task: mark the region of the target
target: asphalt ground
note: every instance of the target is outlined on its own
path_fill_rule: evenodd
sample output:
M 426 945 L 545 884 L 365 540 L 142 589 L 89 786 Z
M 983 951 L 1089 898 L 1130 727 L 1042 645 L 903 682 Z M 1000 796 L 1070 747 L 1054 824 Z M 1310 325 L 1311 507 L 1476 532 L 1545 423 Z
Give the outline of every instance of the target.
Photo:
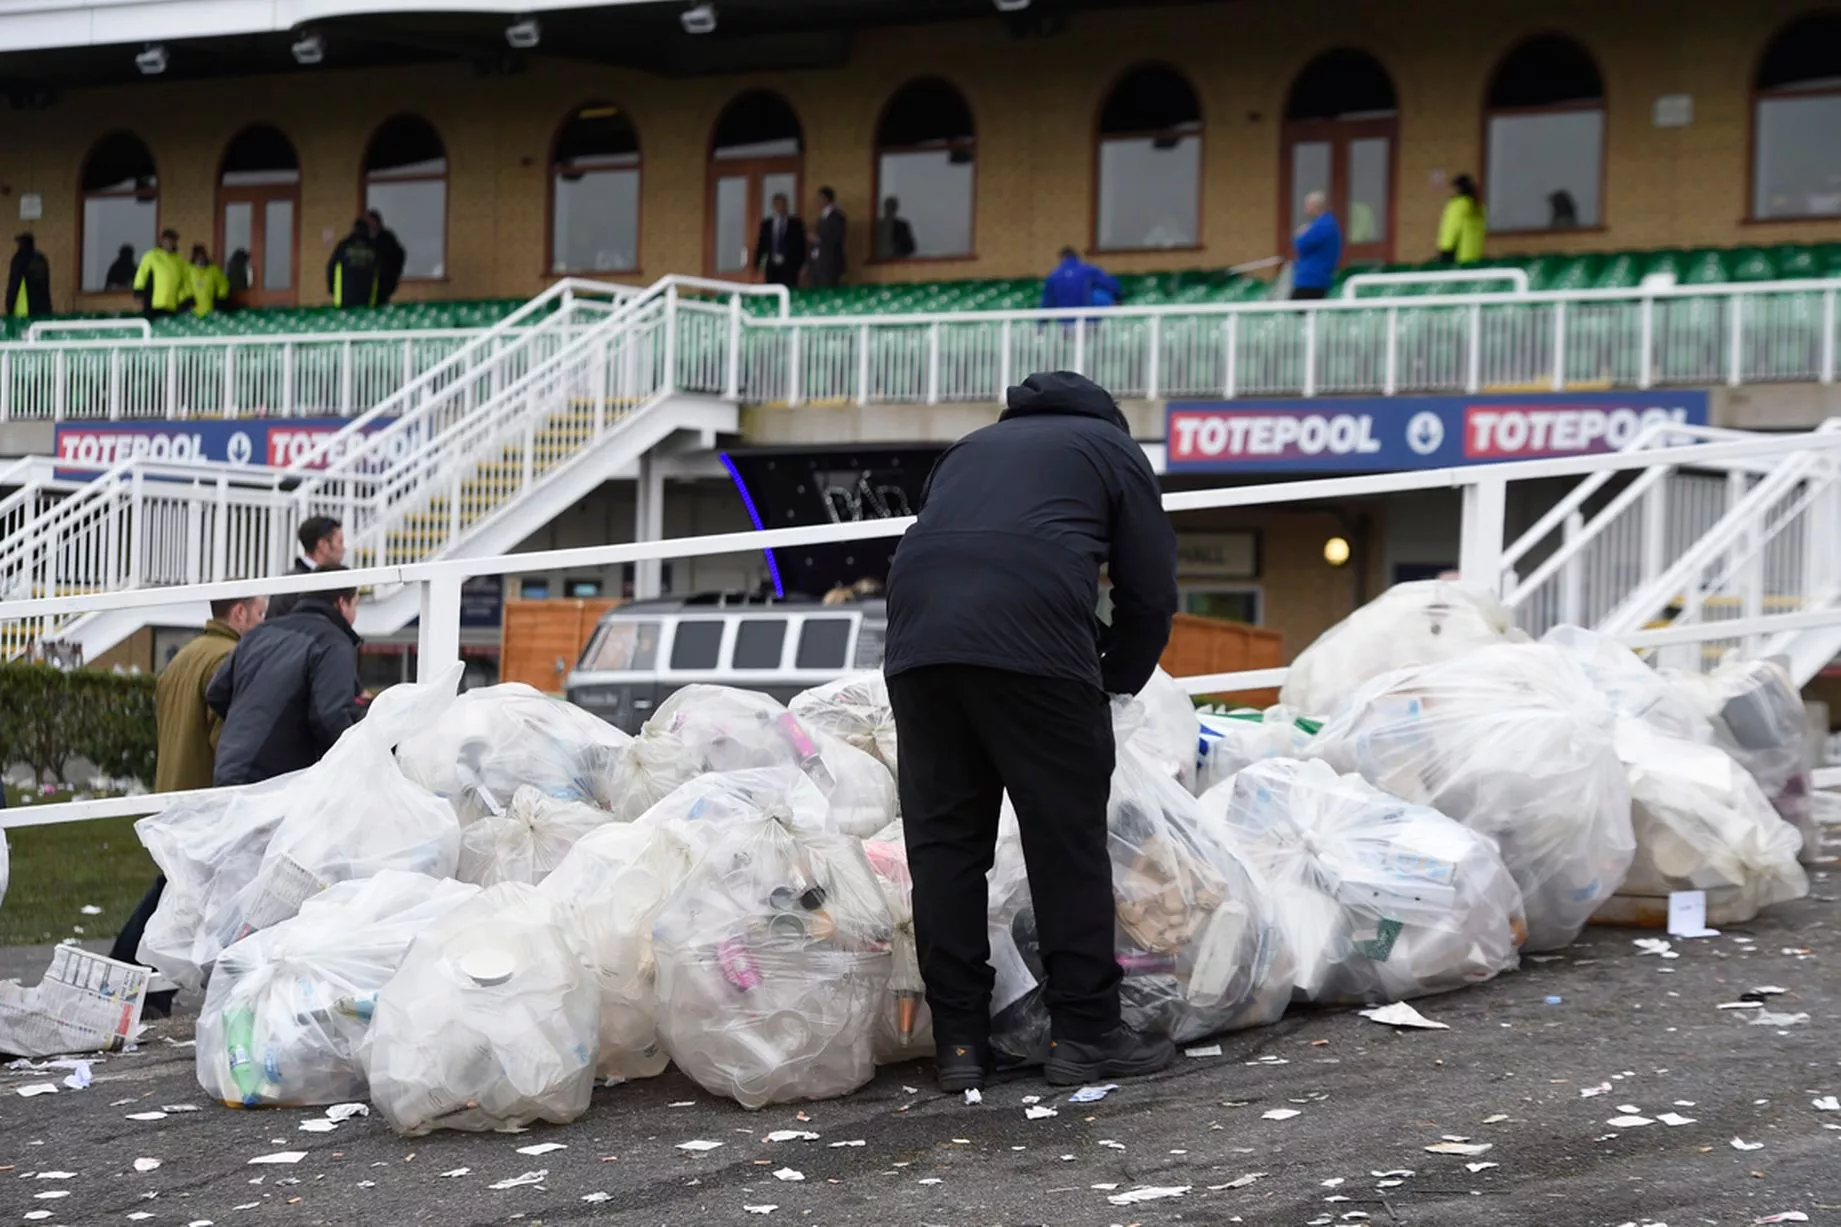
M 989 1087 L 979 1107 L 933 1091 L 925 1062 L 891 1067 L 849 1098 L 747 1112 L 676 1075 L 596 1091 L 591 1112 L 574 1124 L 520 1133 L 397 1138 L 377 1119 L 354 1118 L 327 1134 L 297 1128 L 320 1110 L 229 1111 L 204 1097 L 193 1077 L 192 1016 L 151 1024 L 137 1051 L 97 1061 L 89 1088 L 23 1098 L 16 1087 L 62 1077 L 63 1071 L 0 1073 L 0 1224 L 287 1224 L 798 1223 L 911 1227 L 1043 1224 L 1399 1224 L 1486 1227 L 1751 1224 L 1788 1211 L 1841 1225 L 1841 1113 L 1814 1102 L 1840 1093 L 1841 873 L 1816 875 L 1815 896 L 1710 938 L 1674 942 L 1675 959 L 1640 952 L 1637 930 L 1594 928 L 1562 955 L 1474 988 L 1416 1003 L 1449 1031 L 1398 1031 L 1341 1010 L 1295 1011 L 1277 1026 L 1223 1036 L 1220 1056 L 1180 1057 L 1176 1068 L 1084 1105 L 1026 1075 Z M 1718 1010 L 1754 987 L 1783 987 L 1762 1009 L 1808 1020 L 1758 1026 L 1759 1007 Z M 1184 1195 L 1119 1206 L 1108 1198 L 1142 1187 L 1187 1187 Z M 1476 1157 L 1428 1153 L 1447 1136 L 1490 1148 Z M 292 1166 L 253 1166 L 250 1159 L 286 1149 L 307 1152 Z M 12 951 L 0 971 L 43 962 L 39 951 Z M 153 1122 L 126 1119 L 168 1105 L 196 1106 Z M 817 1140 L 764 1141 L 782 1128 L 819 1133 Z M 545 1173 L 535 1184 L 489 1187 L 531 1171 Z M 544 1141 L 567 1147 L 535 1157 L 517 1151 Z M 677 1147 L 698 1138 L 722 1144 L 697 1154 Z M 1631 1114 L 1655 1123 L 1620 1128 L 1607 1121 Z M 1029 1119 L 1027 1096 L 1057 1115 Z M 136 1172 L 135 1159 L 159 1159 L 158 1169 Z

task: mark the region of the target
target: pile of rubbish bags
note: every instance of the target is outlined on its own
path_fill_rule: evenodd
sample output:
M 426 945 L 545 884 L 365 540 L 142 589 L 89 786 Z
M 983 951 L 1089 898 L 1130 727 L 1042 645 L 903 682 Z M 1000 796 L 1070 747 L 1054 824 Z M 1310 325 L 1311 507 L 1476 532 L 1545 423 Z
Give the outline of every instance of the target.
M 389 689 L 318 765 L 288 777 L 176 805 L 136 826 L 169 883 L 141 947 L 141 959 L 205 998 L 196 1051 L 200 1084 L 226 1104 L 248 1107 L 370 1100 L 397 1131 L 509 1129 L 581 1115 L 595 1086 L 657 1076 L 669 1066 L 746 1108 L 847 1094 L 872 1078 L 875 1066 L 932 1052 L 897 789 L 898 749 L 884 680 L 876 673 L 849 677 L 780 703 L 764 694 L 697 685 L 674 692 L 634 738 L 524 686 L 495 686 L 457 697 L 458 669 L 433 682 Z M 1614 897 L 1706 888 L 1734 916 L 1807 893 L 1795 816 L 1807 791 L 1796 693 L 1776 664 L 1749 660 L 1695 678 L 1664 675 L 1602 635 L 1561 627 L 1536 644 L 1512 629 L 1495 597 L 1457 583 L 1404 584 L 1354 614 L 1300 655 L 1279 707 L 1203 714 L 1167 674 L 1114 708 L 1116 759 L 1106 817 L 1125 1020 L 1182 1042 L 1276 1021 L 1293 1002 L 1378 1004 L 1452 990 L 1515 969 L 1520 954 L 1563 947 Z M 1005 1063 L 1041 1062 L 1050 1033 L 1041 950 L 1015 816 L 1006 798 L 989 890 L 994 1044 Z

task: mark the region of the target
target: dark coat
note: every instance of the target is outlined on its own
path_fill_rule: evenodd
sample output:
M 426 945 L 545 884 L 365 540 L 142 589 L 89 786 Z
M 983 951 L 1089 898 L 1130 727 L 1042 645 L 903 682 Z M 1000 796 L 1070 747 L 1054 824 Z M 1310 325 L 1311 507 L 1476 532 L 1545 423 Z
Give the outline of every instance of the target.
M 996 423 L 963 437 L 942 455 L 927 480 L 917 524 L 904 535 L 893 558 L 887 589 L 886 675 L 931 665 L 977 665 L 1032 675 L 1088 681 L 1112 694 L 1136 694 L 1150 678 L 1168 641 L 1177 601 L 1175 536 L 1162 507 L 1158 480 L 1109 393 L 1081 376 L 1062 372 L 1035 375 L 1008 392 L 1008 407 Z M 1110 628 L 1098 623 L 1098 576 L 1103 565 L 1111 576 L 1113 613 Z
M 834 206 L 827 212 L 822 214 L 816 223 L 810 258 L 809 281 L 813 287 L 836 286 L 842 281 L 845 269 L 845 248 L 847 221 L 841 210 Z
M 340 242 L 331 255 L 327 268 L 327 287 L 334 306 L 347 309 L 376 306 L 381 280 L 381 262 L 376 244 L 368 237 L 352 234 Z
M 316 594 L 306 594 L 288 615 L 267 620 L 247 632 L 206 690 L 207 703 L 225 719 L 217 748 L 213 783 L 219 787 L 257 782 L 314 765 L 363 711 L 357 702 L 359 638 L 330 601 Z
M 267 615 L 267 620 L 271 621 L 289 614 L 303 597 L 314 594 L 297 592 L 278 595 L 270 598 Z M 314 573 L 315 568 L 297 557 L 289 573 L 297 575 Z
M 50 266 L 45 256 L 35 247 L 23 247 L 16 251 L 10 262 L 4 299 L 0 299 L 0 315 L 17 315 L 22 289 L 25 298 L 26 316 L 41 316 L 51 314 Z
M 764 270 L 765 280 L 772 284 L 795 285 L 806 258 L 806 234 L 803 221 L 798 216 L 788 216 L 779 244 L 773 242 L 774 219 L 769 217 L 762 220 L 757 236 L 754 266 L 757 270 Z
M 394 232 L 386 228 L 381 230 L 373 239 L 378 261 L 378 284 L 376 301 L 379 306 L 387 304 L 398 288 L 406 265 L 407 253 Z

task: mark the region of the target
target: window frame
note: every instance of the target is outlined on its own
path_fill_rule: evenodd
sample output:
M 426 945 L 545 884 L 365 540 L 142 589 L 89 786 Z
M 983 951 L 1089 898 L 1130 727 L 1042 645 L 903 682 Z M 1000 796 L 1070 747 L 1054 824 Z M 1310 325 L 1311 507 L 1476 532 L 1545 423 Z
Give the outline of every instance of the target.
M 1776 217 L 1760 216 L 1756 211 L 1758 172 L 1760 104 L 1768 100 L 1841 96 L 1841 85 L 1798 88 L 1793 86 L 1762 89 L 1758 86 L 1759 74 L 1778 43 L 1806 20 L 1823 15 L 1826 10 L 1811 10 L 1791 17 L 1778 25 L 1762 43 L 1753 59 L 1748 85 L 1748 105 L 1746 173 L 1742 185 L 1740 224 L 1763 226 L 1830 223 L 1841 219 L 1841 210 L 1829 213 Z
M 1161 60 L 1146 60 L 1130 65 L 1113 77 L 1099 95 L 1091 123 L 1090 162 L 1089 232 L 1085 255 L 1096 256 L 1198 252 L 1206 249 L 1205 222 L 1208 125 L 1200 91 L 1193 75 L 1172 62 Z M 1099 209 L 1102 192 L 1101 175 L 1101 151 L 1105 141 L 1132 141 L 1159 138 L 1170 134 L 1170 129 L 1106 133 L 1100 129 L 1106 107 L 1120 87 L 1134 75 L 1151 69 L 1161 69 L 1182 78 L 1196 101 L 1198 155 L 1197 159 L 1195 233 L 1191 243 L 1168 246 L 1101 246 L 1099 232 Z
M 236 304 L 260 307 L 290 307 L 298 305 L 302 289 L 301 244 L 301 187 L 304 180 L 298 148 L 281 125 L 258 119 L 237 130 L 225 144 L 219 158 L 214 186 L 213 251 L 215 263 L 221 268 L 227 267 L 231 253 L 226 247 L 225 206 L 236 202 L 252 205 L 252 226 L 256 208 L 265 209 L 270 201 L 291 201 L 294 210 L 290 256 L 290 286 L 285 290 L 266 290 L 260 270 L 266 261 L 268 240 L 266 216 L 262 223 L 260 251 L 250 251 L 251 285 L 244 291 L 231 291 Z M 266 127 L 286 142 L 295 161 L 294 180 L 290 183 L 226 185 L 224 180 L 227 164 L 236 142 L 252 131 Z
M 1496 60 L 1483 82 L 1479 150 L 1480 156 L 1473 174 L 1482 177 L 1481 198 L 1486 210 L 1485 241 L 1495 237 L 1509 238 L 1602 233 L 1610 229 L 1609 155 L 1611 94 L 1599 57 L 1584 40 L 1565 30 L 1535 30 L 1514 41 Z M 1560 229 L 1549 227 L 1536 228 L 1496 229 L 1489 221 L 1492 191 L 1490 128 L 1492 119 L 1498 116 L 1561 114 L 1594 111 L 1601 115 L 1600 145 L 1597 172 L 1599 209 L 1595 223 Z M 1489 98 L 1503 69 L 1524 47 L 1546 38 L 1561 38 L 1573 44 L 1590 60 L 1599 81 L 1601 93 L 1599 99 L 1524 107 L 1491 107 Z
M 147 141 L 131 128 L 111 128 L 99 134 L 91 143 L 77 170 L 76 244 L 74 254 L 74 274 L 72 280 L 77 296 L 118 298 L 133 292 L 107 289 L 89 290 L 84 288 L 84 256 L 88 233 L 86 222 L 87 202 L 91 199 L 144 199 L 145 195 L 137 190 L 124 192 L 89 192 L 83 186 L 91 161 L 104 142 L 115 136 L 126 136 L 136 141 L 146 153 L 154 169 L 154 232 L 156 245 L 162 228 L 163 193 L 158 161 Z
M 1296 227 L 1291 220 L 1301 202 L 1296 199 L 1293 166 L 1293 151 L 1298 144 L 1328 142 L 1331 146 L 1330 204 L 1345 234 L 1341 267 L 1373 260 L 1391 264 L 1395 256 L 1399 210 L 1400 108 L 1398 89 L 1391 71 L 1381 57 L 1364 47 L 1344 44 L 1326 49 L 1304 60 L 1287 85 L 1280 125 L 1278 180 L 1277 252 L 1291 253 Z M 1326 118 L 1292 119 L 1289 114 L 1292 99 L 1303 77 L 1325 59 L 1343 51 L 1366 56 L 1385 77 L 1394 95 L 1394 110 L 1388 115 L 1371 114 L 1361 118 Z M 1385 139 L 1388 143 L 1386 222 L 1379 239 L 1368 243 L 1351 243 L 1347 235 L 1351 221 L 1346 206 L 1349 175 L 1349 146 L 1357 140 Z
M 978 127 L 976 115 L 964 91 L 956 82 L 945 76 L 929 74 L 911 78 L 901 83 L 884 100 L 872 128 L 871 157 L 871 216 L 869 220 L 869 253 L 865 265 L 939 264 L 978 260 L 978 190 L 979 186 Z M 875 238 L 883 201 L 882 162 L 884 155 L 956 150 L 971 150 L 971 192 L 969 222 L 970 248 L 964 254 L 930 256 L 882 257 L 877 254 Z M 890 108 L 901 94 L 913 86 L 932 82 L 942 84 L 956 93 L 972 120 L 972 135 L 967 139 L 930 141 L 912 145 L 883 145 L 879 138 Z
M 452 157 L 445 138 L 438 125 L 419 112 L 403 111 L 388 116 L 373 128 L 365 144 L 360 165 L 357 217 L 366 215 L 370 208 L 369 189 L 373 181 L 369 161 L 378 138 L 390 125 L 404 119 L 420 120 L 434 132 L 442 147 L 442 157 L 447 169 L 438 174 L 390 175 L 377 181 L 388 184 L 440 181 L 443 187 L 442 230 L 442 273 L 438 276 L 410 276 L 406 270 L 398 285 L 421 284 L 446 284 L 452 280 L 451 269 Z M 387 215 L 385 221 L 388 226 L 391 220 Z
M 549 156 L 546 169 L 545 266 L 539 276 L 546 280 L 585 276 L 641 277 L 644 264 L 645 170 L 644 147 L 638 125 L 623 104 L 591 101 L 572 107 L 556 126 L 549 144 Z M 562 168 L 557 158 L 558 146 L 569 125 L 585 110 L 599 106 L 615 106 L 626 119 L 633 133 L 636 160 L 632 166 L 585 171 L 584 175 L 632 170 L 638 177 L 634 225 L 634 264 L 629 268 L 606 270 L 555 269 L 557 179 Z

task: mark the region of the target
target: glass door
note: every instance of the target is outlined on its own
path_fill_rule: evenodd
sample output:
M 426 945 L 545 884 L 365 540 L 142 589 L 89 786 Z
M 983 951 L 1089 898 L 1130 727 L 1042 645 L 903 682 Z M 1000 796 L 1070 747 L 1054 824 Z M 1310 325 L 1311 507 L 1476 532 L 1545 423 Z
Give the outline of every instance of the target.
M 213 258 L 226 273 L 236 300 L 244 305 L 267 307 L 297 305 L 298 296 L 297 188 L 266 185 L 220 189 L 220 230 Z
M 799 159 L 779 157 L 759 159 L 719 159 L 711 163 L 709 217 L 706 267 L 710 276 L 732 280 L 751 277 L 759 223 L 771 213 L 771 202 L 776 193 L 788 196 L 790 214 L 801 216 Z M 809 236 L 813 219 L 805 220 Z
M 1393 258 L 1393 238 L 1391 210 L 1395 121 L 1391 117 L 1360 120 L 1300 121 L 1286 126 L 1282 247 L 1289 254 L 1296 229 L 1304 223 L 1304 200 L 1311 191 L 1324 191 L 1344 233 L 1343 263 L 1385 263 Z

